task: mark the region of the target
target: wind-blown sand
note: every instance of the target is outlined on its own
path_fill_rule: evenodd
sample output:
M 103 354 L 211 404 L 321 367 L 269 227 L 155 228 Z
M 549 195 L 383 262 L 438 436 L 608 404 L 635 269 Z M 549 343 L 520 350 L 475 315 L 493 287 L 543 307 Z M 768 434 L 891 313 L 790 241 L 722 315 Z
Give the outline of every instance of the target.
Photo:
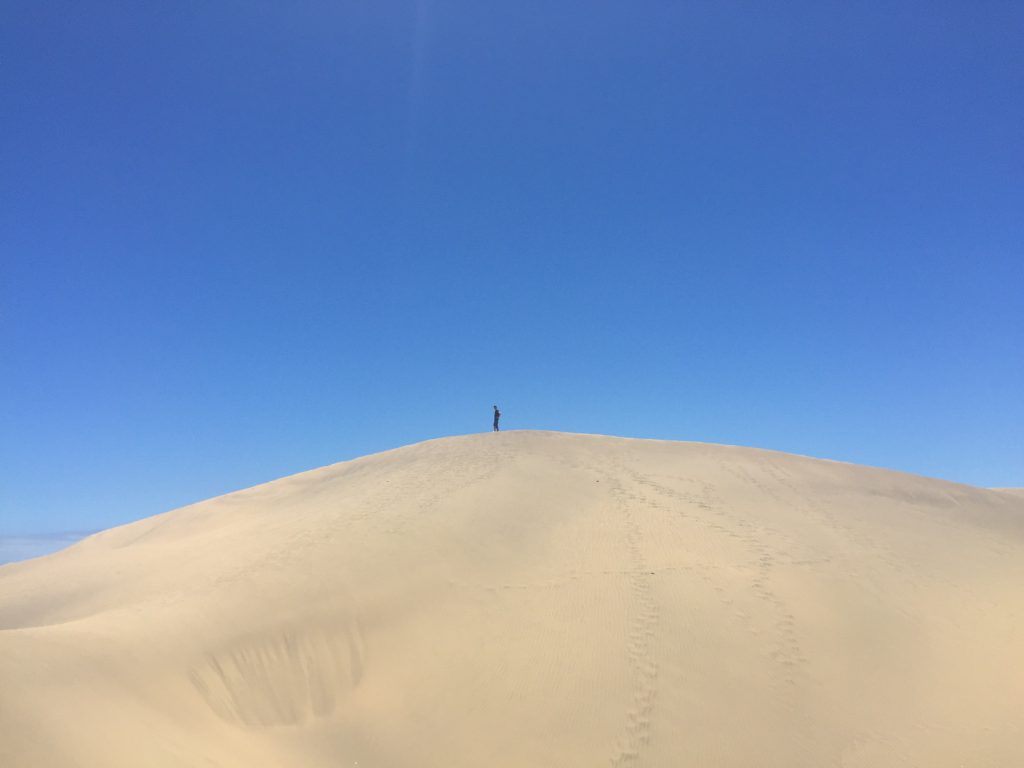
M 0 763 L 4 768 L 217 766 L 242 768 L 566 766 L 731 767 L 999 767 L 1024 766 L 1024 496 L 881 470 L 748 448 L 536 432 L 507 432 L 436 440 L 304 473 L 100 533 L 50 557 L 0 567 Z

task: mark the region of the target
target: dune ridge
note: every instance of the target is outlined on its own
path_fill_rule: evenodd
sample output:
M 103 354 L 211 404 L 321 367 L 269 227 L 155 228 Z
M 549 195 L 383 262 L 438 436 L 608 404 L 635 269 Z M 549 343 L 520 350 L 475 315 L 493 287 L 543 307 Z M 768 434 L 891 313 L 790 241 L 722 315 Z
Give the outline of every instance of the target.
M 302 473 L 96 534 L 53 556 L 0 566 L 0 765 L 13 768 L 85 767 L 476 766 L 838 766 L 1024 766 L 1024 495 L 770 451 L 718 445 L 523 431 L 438 439 Z

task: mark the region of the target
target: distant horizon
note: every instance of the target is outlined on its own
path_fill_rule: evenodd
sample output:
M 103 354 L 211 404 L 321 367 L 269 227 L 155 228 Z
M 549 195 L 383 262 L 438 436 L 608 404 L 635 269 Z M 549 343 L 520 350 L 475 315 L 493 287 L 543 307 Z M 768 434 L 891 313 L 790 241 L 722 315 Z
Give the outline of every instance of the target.
M 9 563 L 21 561 L 52 554 L 100 531 L 62 531 L 31 534 L 10 535 L 0 534 L 0 566 Z
M 258 481 L 252 485 L 230 489 L 174 507 L 157 511 L 103 528 L 88 530 L 19 532 L 0 532 L 0 565 L 50 554 L 97 533 L 222 496 L 244 491 L 253 487 L 282 480 L 295 475 L 329 466 L 372 456 L 433 441 L 488 434 L 486 430 L 481 431 L 433 437 L 299 470 L 295 472 Z M 906 471 L 898 468 L 852 462 L 834 458 L 783 451 L 768 447 L 726 443 L 710 443 L 706 441 L 648 437 L 636 435 L 613 435 L 598 433 L 526 428 L 520 429 L 501 429 L 502 433 L 519 432 L 542 432 L 586 436 L 717 445 L 775 452 L 823 461 L 831 461 L 919 476 L 987 490 L 1000 491 L 1015 491 L 1024 489 L 1024 485 L 996 486 L 979 486 L 939 477 L 934 477 Z

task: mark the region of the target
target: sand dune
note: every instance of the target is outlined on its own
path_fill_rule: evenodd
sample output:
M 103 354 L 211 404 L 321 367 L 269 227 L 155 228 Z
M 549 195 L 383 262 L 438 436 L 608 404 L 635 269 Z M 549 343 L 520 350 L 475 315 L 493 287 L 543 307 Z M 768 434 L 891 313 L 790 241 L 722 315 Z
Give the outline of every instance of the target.
M 799 767 L 1024 766 L 1024 496 L 886 471 L 753 449 L 539 432 L 508 432 L 436 440 L 289 477 L 95 535 L 56 555 L 0 567 L 0 764 L 6 768 L 203 766 L 207 768 L 495 766 Z

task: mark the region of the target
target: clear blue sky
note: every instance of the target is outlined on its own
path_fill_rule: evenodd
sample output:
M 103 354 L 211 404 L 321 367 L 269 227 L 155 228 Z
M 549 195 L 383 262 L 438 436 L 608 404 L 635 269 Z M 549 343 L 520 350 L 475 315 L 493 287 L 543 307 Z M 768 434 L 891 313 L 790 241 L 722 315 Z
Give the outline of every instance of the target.
M 1024 5 L 1018 2 L 453 2 L 5 2 L 0 11 L 0 537 L 103 528 L 294 472 L 435 436 L 489 430 L 491 404 L 501 405 L 508 426 L 745 444 L 888 467 L 980 485 L 1024 485 Z

